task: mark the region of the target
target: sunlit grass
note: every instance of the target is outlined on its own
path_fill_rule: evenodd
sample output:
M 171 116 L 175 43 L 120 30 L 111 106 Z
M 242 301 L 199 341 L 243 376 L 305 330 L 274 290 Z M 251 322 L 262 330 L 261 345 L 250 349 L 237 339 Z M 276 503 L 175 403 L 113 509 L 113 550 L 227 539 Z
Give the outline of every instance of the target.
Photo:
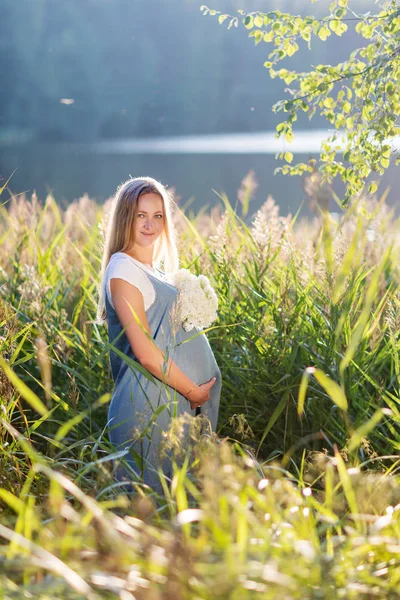
M 0 438 L 0 490 L 1 510 L 0 580 L 8 598 L 19 598 L 23 589 L 36 597 L 202 598 L 243 598 L 368 597 L 395 598 L 399 580 L 399 497 L 397 477 L 399 466 L 400 305 L 398 255 L 400 226 L 384 202 L 361 201 L 340 215 L 321 214 L 307 221 L 282 216 L 270 198 L 252 219 L 234 211 L 223 197 L 221 207 L 195 215 L 176 214 L 182 265 L 209 276 L 219 296 L 219 319 L 207 334 L 224 377 L 217 439 L 196 435 L 193 450 L 177 460 L 173 478 L 161 498 L 141 484 L 134 502 L 122 494 L 113 478 L 113 463 L 125 459 L 110 446 L 104 426 L 112 384 L 105 327 L 94 325 L 102 238 L 108 208 L 84 197 L 63 211 L 50 196 L 43 205 L 35 198 L 18 197 L 0 208 L 0 392 L 2 407 Z M 176 428 L 166 441 L 179 450 Z

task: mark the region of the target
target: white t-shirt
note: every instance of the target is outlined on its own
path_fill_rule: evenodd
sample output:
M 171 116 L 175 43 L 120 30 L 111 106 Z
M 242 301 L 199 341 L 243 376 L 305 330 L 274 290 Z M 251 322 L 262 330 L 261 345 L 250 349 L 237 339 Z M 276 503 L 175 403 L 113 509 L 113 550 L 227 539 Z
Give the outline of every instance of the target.
M 146 311 L 154 302 L 156 296 L 154 287 L 150 279 L 147 274 L 148 271 L 154 276 L 162 280 L 163 278 L 160 272 L 145 266 L 144 264 L 123 252 L 116 252 L 111 257 L 106 269 L 104 279 L 104 284 L 107 297 L 112 307 L 115 308 L 112 299 L 110 287 L 110 280 L 113 278 L 120 278 L 135 286 L 142 293 L 144 301 L 144 307 Z

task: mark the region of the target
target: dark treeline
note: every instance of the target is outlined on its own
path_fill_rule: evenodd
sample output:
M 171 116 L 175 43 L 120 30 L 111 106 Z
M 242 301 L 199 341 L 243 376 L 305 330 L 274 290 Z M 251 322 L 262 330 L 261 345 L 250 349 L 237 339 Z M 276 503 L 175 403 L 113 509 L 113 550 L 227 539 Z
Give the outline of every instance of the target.
M 2 0 L 0 23 L 0 65 L 2 93 L 0 97 L 0 134 L 12 136 L 22 132 L 42 141 L 92 140 L 118 137 L 193 134 L 240 131 L 255 131 L 274 128 L 278 118 L 269 108 L 284 94 L 282 82 L 270 79 L 263 65 L 270 47 L 263 42 L 256 47 L 243 27 L 228 31 L 213 17 L 202 17 L 198 0 L 28 0 Z M 247 11 L 273 9 L 325 15 L 329 2 L 313 3 L 309 0 L 274 0 L 267 3 L 263 0 L 208 0 L 208 6 L 234 15 L 239 7 Z M 315 42 L 311 53 L 305 50 L 292 58 L 290 67 L 307 70 L 311 65 L 342 60 L 359 40 L 355 33 L 340 39 L 333 35 L 326 44 Z M 353 6 L 365 12 L 372 1 L 353 0 Z M 63 99 L 74 100 L 66 104 Z

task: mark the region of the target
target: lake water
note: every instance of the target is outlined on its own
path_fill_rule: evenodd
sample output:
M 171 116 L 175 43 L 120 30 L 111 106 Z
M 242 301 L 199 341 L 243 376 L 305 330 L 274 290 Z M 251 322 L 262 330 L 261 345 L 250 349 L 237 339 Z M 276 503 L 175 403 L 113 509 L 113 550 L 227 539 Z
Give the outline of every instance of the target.
M 275 153 L 283 149 L 283 141 L 276 139 L 273 132 L 266 133 L 214 135 L 135 140 L 131 139 L 99 142 L 91 144 L 39 144 L 35 143 L 13 144 L 3 142 L 0 146 L 0 176 L 5 180 L 16 169 L 9 186 L 13 194 L 35 191 L 41 199 L 50 191 L 63 206 L 86 192 L 100 202 L 113 194 L 118 184 L 131 176 L 151 175 L 174 190 L 181 207 L 190 200 L 190 208 L 196 212 L 206 205 L 212 206 L 220 201 L 214 191 L 225 192 L 233 206 L 237 200 L 237 191 L 242 180 L 250 170 L 254 171 L 258 186 L 251 204 L 251 212 L 256 211 L 270 193 L 280 207 L 282 215 L 296 211 L 304 198 L 301 178 L 274 174 L 274 169 L 283 162 L 275 159 Z M 327 135 L 326 131 L 296 132 L 294 142 L 284 148 L 295 153 L 294 162 L 305 161 L 318 154 L 321 142 Z M 391 187 L 387 202 L 396 205 L 398 201 L 397 189 L 400 185 L 400 170 L 393 167 L 383 177 L 381 192 L 387 186 Z

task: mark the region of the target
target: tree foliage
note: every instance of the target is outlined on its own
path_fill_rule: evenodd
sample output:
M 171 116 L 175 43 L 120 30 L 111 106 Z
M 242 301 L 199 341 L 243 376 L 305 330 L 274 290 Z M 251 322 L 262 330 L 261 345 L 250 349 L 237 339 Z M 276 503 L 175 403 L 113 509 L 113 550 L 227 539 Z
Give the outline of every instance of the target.
M 293 125 L 301 111 L 307 112 L 310 119 L 316 114 L 325 117 L 333 131 L 322 145 L 318 166 L 325 181 L 330 182 L 338 176 L 345 182 L 346 188 L 344 203 L 363 188 L 367 179 L 371 180 L 368 187 L 370 193 L 375 192 L 378 186 L 379 178 L 373 175 L 382 175 L 389 166 L 392 152 L 396 154 L 395 139 L 400 133 L 399 119 L 400 111 L 400 4 L 398 0 L 380 2 L 379 11 L 360 14 L 351 8 L 349 0 L 334 0 L 329 7 L 329 14 L 320 19 L 310 16 L 299 16 L 278 11 L 245 13 L 242 9 L 238 11 L 239 17 L 221 13 L 206 6 L 200 6 L 203 14 L 217 16 L 220 24 L 228 24 L 228 28 L 242 26 L 248 29 L 256 44 L 264 42 L 273 46 L 264 65 L 268 70 L 271 78 L 278 78 L 285 81 L 288 97 L 273 104 L 273 111 L 287 113 L 287 118 L 277 125 L 277 137 L 283 137 L 289 145 L 293 138 Z M 353 29 L 362 37 L 362 44 L 350 54 L 346 60 L 335 65 L 325 64 L 316 65 L 310 72 L 300 72 L 280 64 L 298 52 L 303 43 L 310 49 L 313 41 L 318 38 L 323 41 L 333 35 L 340 38 Z M 276 171 L 293 175 L 314 171 L 316 162 L 292 164 L 293 156 L 292 152 L 282 152 L 279 156 L 287 162 Z M 400 162 L 397 155 L 396 164 Z

